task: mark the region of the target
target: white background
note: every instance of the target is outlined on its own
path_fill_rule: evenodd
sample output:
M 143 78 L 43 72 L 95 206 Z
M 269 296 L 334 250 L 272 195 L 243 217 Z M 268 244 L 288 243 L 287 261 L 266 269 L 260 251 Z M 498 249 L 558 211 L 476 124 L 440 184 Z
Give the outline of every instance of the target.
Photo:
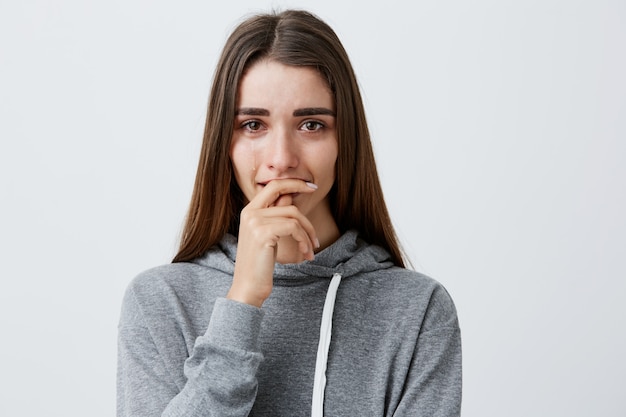
M 364 94 L 382 181 L 395 224 L 416 268 L 443 282 L 457 303 L 464 343 L 464 416 L 625 416 L 626 327 L 626 2 L 598 0 L 450 1 L 381 1 L 371 5 L 317 0 L 308 2 L 210 1 L 85 0 L 25 1 L 0 0 L 0 342 L 0 416 L 111 416 L 115 408 L 116 329 L 123 289 L 138 272 L 172 259 L 191 191 L 213 69 L 224 40 L 243 14 L 275 7 L 303 7 L 317 13 L 335 28 L 351 56 Z

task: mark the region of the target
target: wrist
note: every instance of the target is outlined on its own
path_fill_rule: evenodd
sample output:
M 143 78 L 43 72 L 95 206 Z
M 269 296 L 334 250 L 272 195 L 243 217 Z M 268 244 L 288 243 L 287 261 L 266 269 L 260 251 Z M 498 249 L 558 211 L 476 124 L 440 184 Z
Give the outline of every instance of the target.
M 251 291 L 247 291 L 243 289 L 239 288 L 233 284 L 227 293 L 226 298 L 231 300 L 261 308 L 266 298 L 260 297 Z

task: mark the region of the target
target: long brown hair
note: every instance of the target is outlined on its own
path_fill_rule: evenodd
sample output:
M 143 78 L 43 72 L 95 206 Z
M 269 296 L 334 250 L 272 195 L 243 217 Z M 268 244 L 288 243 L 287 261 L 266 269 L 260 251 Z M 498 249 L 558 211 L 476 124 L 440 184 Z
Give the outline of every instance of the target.
M 227 233 L 238 234 L 239 214 L 244 204 L 244 198 L 234 178 L 229 153 L 234 124 L 238 84 L 245 70 L 262 57 L 287 65 L 309 66 L 317 69 L 328 83 L 336 101 L 338 150 L 335 184 L 329 194 L 330 205 L 335 220 L 341 232 L 356 228 L 362 238 L 389 251 L 394 264 L 404 266 L 403 255 L 386 207 L 377 172 L 363 105 L 355 75 L 346 52 L 337 36 L 327 24 L 308 12 L 290 10 L 275 14 L 257 15 L 242 22 L 228 38 L 217 66 L 210 95 L 203 142 L 190 207 L 181 238 L 180 249 L 173 262 L 189 261 L 203 254 Z

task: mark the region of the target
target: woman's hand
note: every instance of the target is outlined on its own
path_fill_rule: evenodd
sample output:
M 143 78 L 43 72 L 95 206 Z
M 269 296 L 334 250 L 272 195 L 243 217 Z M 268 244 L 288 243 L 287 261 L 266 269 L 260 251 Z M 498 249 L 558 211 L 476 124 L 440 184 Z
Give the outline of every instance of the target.
M 313 193 L 317 187 L 298 179 L 282 179 L 270 181 L 241 212 L 237 252 L 233 282 L 226 298 L 261 307 L 272 291 L 274 266 L 277 257 L 278 243 L 282 240 L 281 245 L 293 244 L 293 258 L 295 262 L 314 259 L 314 251 L 319 245 L 316 233 L 311 223 L 292 202 L 298 193 Z

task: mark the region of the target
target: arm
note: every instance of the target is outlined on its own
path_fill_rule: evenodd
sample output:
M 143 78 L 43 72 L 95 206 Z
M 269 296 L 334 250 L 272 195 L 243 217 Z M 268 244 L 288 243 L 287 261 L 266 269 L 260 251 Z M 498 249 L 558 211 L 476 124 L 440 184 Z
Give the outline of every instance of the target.
M 184 379 L 177 381 L 168 368 L 168 362 L 172 360 L 158 349 L 151 334 L 153 330 L 146 326 L 140 309 L 130 289 L 125 298 L 119 330 L 118 375 L 118 396 L 117 417 L 180 416 L 247 416 L 254 403 L 257 386 L 256 373 L 263 356 L 258 351 L 257 341 L 262 315 L 261 309 L 224 299 L 217 299 L 206 334 L 197 339 L 190 357 L 184 362 Z
M 247 416 L 256 398 L 257 384 L 256 373 L 262 358 L 257 342 L 262 315 L 261 306 L 270 293 L 273 285 L 273 272 L 278 242 L 281 237 L 293 237 L 303 257 L 313 258 L 315 232 L 309 220 L 292 204 L 292 193 L 311 193 L 316 190 L 302 180 L 286 179 L 271 181 L 242 212 L 238 247 L 233 282 L 226 299 L 217 299 L 206 333 L 197 339 L 190 356 L 184 364 L 184 377 L 178 375 L 183 368 L 181 358 L 187 356 L 187 348 L 172 330 L 159 330 L 165 334 L 159 334 L 158 324 L 149 327 L 131 288 L 125 298 L 119 332 L 118 389 L 118 417 L 183 416 L 187 417 L 213 415 L 218 416 Z M 174 353 L 167 350 L 171 343 L 178 344 Z
M 394 414 L 397 417 L 406 416 L 443 417 L 460 416 L 461 410 L 462 382 L 462 359 L 460 331 L 455 308 L 451 299 L 443 288 L 439 287 L 433 294 L 418 340 L 407 377 L 405 391 L 399 405 Z

